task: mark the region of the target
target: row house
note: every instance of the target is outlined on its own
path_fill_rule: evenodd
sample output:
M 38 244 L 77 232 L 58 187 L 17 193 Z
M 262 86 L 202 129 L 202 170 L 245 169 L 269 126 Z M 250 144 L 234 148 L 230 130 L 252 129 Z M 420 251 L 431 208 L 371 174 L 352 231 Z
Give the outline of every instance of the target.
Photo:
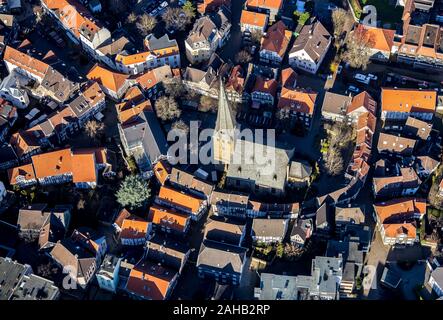
M 220 6 L 225 6 L 230 7 L 231 5 L 231 0 L 202 0 L 197 2 L 197 10 L 201 15 L 205 15 L 207 13 L 213 12 L 219 10 Z
M 158 205 L 152 205 L 149 211 L 148 220 L 154 225 L 156 229 L 165 233 L 173 233 L 179 235 L 186 234 L 190 226 L 191 216 L 180 212 L 171 208 Z
M 269 105 L 273 106 L 275 102 L 276 97 L 278 88 L 278 83 L 275 79 L 271 79 L 265 78 L 261 76 L 256 76 L 255 84 L 251 92 L 251 97 L 253 104 L 253 108 L 257 108 L 261 105 Z
M 28 93 L 24 88 L 29 85 L 30 79 L 15 70 L 14 70 L 6 76 L 0 83 L 0 98 L 4 99 L 11 103 L 14 106 L 20 109 L 24 109 L 27 108 L 30 102 Z
M 226 220 L 218 220 L 210 218 L 206 224 L 204 230 L 203 235 L 203 240 L 209 240 L 217 242 L 224 243 L 235 246 L 241 247 L 246 236 L 246 224 L 241 222 L 237 222 Z
M 388 177 L 375 177 L 373 180 L 373 192 L 375 197 L 378 198 L 404 196 L 410 196 L 414 195 L 417 191 L 421 184 L 421 180 L 413 169 L 414 168 L 400 168 L 400 175 L 396 176 Z
M 176 270 L 158 263 L 146 259 L 142 259 L 131 269 L 126 286 L 126 290 L 130 297 L 137 300 L 165 300 L 169 298 L 177 282 L 179 274 Z
M 428 123 L 428 122 L 417 119 L 411 116 L 410 115 L 407 119 L 405 124 L 403 128 L 403 132 L 402 133 L 406 136 L 417 139 L 421 139 L 421 140 L 425 141 L 429 140 L 432 129 L 432 123 Z
M 125 74 L 116 72 L 96 64 L 91 69 L 86 76 L 88 80 L 94 81 L 98 83 L 105 94 L 115 100 L 120 100 L 129 88 L 131 84 L 129 80 L 129 76 Z
M 181 189 L 199 197 L 209 200 L 214 189 L 214 185 L 213 185 L 198 178 L 194 175 L 174 167 L 171 171 L 169 177 L 169 181 L 171 185 L 179 189 Z
M 16 39 L 20 26 L 19 27 L 18 19 L 16 19 L 14 15 L 10 14 L 1 13 L 0 16 L 0 54 L 2 54 L 5 47 L 11 43 Z
M 162 186 L 158 195 L 155 199 L 155 203 L 161 206 L 165 206 L 169 208 L 175 209 L 180 212 L 187 214 L 193 219 L 191 220 L 198 221 L 207 210 L 208 200 L 202 199 L 193 195 L 174 189 L 170 187 Z
M 386 88 L 382 88 L 381 97 L 381 109 L 382 111 L 381 116 L 382 120 L 406 120 L 410 115 L 421 120 L 428 121 L 432 120 L 436 109 L 437 97 L 437 92 L 433 90 L 405 89 Z
M 164 159 L 162 159 L 155 163 L 153 170 L 155 176 L 158 182 L 163 186 L 169 180 L 169 176 L 171 172 L 172 169 L 170 164 Z
M 412 245 L 418 241 L 416 233 L 416 220 L 422 220 L 426 212 L 426 200 L 422 199 L 408 198 L 398 199 L 380 203 L 374 204 L 374 217 L 377 224 L 377 228 L 380 232 L 384 244 L 387 245 L 403 244 Z
M 416 145 L 417 140 L 403 137 L 396 135 L 384 133 L 380 133 L 377 148 L 379 153 L 388 153 L 395 154 L 403 156 L 408 156 L 412 155 Z
M 76 44 L 78 44 L 89 54 L 95 58 L 97 56 L 96 51 L 100 46 L 106 42 L 111 40 L 111 34 L 109 30 L 101 25 L 97 20 L 95 20 L 86 8 L 82 4 L 75 0 L 42 0 L 41 2 L 44 10 L 57 21 L 64 30 L 69 39 Z
M 150 34 L 145 37 L 144 43 L 146 51 L 138 53 L 128 54 L 123 52 L 116 55 L 115 59 L 116 69 L 120 72 L 136 75 L 155 68 L 167 65 L 173 68 L 180 67 L 180 52 L 176 39 L 170 40 L 168 35 L 166 34 L 159 38 L 157 38 L 152 34 Z
M 290 41 L 292 37 L 292 31 L 288 30 L 285 25 L 282 21 L 278 21 L 278 22 L 271 26 L 268 30 L 263 36 L 261 40 L 261 45 L 259 54 L 261 62 L 263 62 L 275 65 L 280 65 L 282 62 L 288 48 Z
M 199 277 L 212 279 L 223 285 L 231 285 L 236 286 L 240 285 L 246 266 L 246 255 L 248 249 L 210 240 L 206 240 L 202 242 L 197 260 L 196 266 L 198 270 Z
M 249 200 L 249 196 L 240 194 L 230 193 L 219 191 L 213 191 L 211 197 L 210 202 L 213 214 L 219 216 L 223 216 L 245 218 L 247 214 Z
M 370 59 L 375 61 L 388 62 L 390 59 L 391 55 L 395 50 L 395 30 L 365 26 L 360 24 L 357 28 L 362 35 L 367 37 L 369 43 L 370 49 Z
M 292 48 L 289 53 L 289 63 L 293 68 L 297 68 L 312 74 L 317 73 L 319 67 L 323 61 L 330 47 L 332 40 L 332 36 L 322 24 L 318 21 L 312 24 L 304 26 L 301 30 L 299 35 L 296 39 Z
M 264 33 L 266 30 L 269 21 L 269 17 L 267 14 L 242 10 L 241 18 L 240 19 L 240 23 L 241 31 L 244 32 L 248 31 L 249 32 L 259 32 Z
M 226 82 L 225 86 L 225 90 L 228 100 L 237 103 L 244 103 L 249 101 L 250 97 L 249 93 L 245 90 L 246 78 L 245 73 L 243 69 L 240 65 L 235 65 L 232 69 Z
M 311 128 L 311 122 L 315 109 L 315 104 L 317 97 L 317 93 L 313 92 L 309 92 L 304 90 L 298 89 L 288 89 L 284 86 L 281 91 L 280 98 L 277 107 L 278 112 L 282 118 L 290 118 L 293 120 L 297 120 L 301 122 L 307 128 Z
M 164 88 L 164 84 L 175 81 L 180 81 L 180 71 L 177 69 L 173 69 L 168 65 L 164 65 L 151 70 L 144 73 L 140 75 L 135 78 L 135 83 L 139 85 L 147 98 L 154 100 L 162 95 Z
M 38 183 L 43 186 L 73 182 L 77 188 L 95 188 L 98 181 L 98 170 L 107 165 L 106 154 L 106 149 L 102 148 L 92 149 L 84 149 L 72 150 L 69 148 L 60 150 L 32 156 L 31 159 L 32 163 L 8 170 L 9 181 L 11 185 L 16 185 L 23 187 Z
M 273 203 L 265 203 L 256 201 L 248 200 L 248 207 L 246 212 L 248 217 L 255 218 L 259 217 L 262 218 L 266 217 L 275 218 L 289 218 L 293 219 L 297 218 L 300 211 L 300 207 L 299 203 L 285 203 L 281 204 Z
M 287 232 L 289 221 L 289 219 L 266 219 L 255 218 L 252 223 L 251 234 L 252 240 L 257 243 L 267 243 L 265 244 L 274 243 L 278 243 L 283 241 Z
M 197 64 L 208 60 L 217 49 L 224 46 L 230 34 L 231 25 L 230 20 L 231 12 L 226 6 L 222 6 L 217 12 L 209 15 L 206 15 L 200 18 L 195 22 L 193 27 L 185 41 L 186 55 L 191 64 Z
M 121 35 L 112 40 L 104 43 L 97 48 L 95 52 L 97 57 L 95 57 L 96 61 L 105 65 L 114 70 L 118 70 L 116 59 L 118 55 L 125 53 L 127 54 L 132 53 L 136 53 L 136 49 L 129 39 L 122 35 Z
M 96 273 L 96 277 L 98 284 L 98 286 L 102 289 L 113 293 L 117 293 L 118 284 L 120 279 L 119 275 L 122 258 L 119 258 L 111 254 L 106 254 L 100 267 Z
M 145 220 L 134 215 L 129 215 L 128 217 L 124 218 L 121 224 L 119 236 L 120 241 L 122 245 L 127 246 L 144 246 L 146 242 L 149 238 L 149 234 L 151 233 L 152 229 L 152 224 Z
M 245 4 L 245 7 L 250 11 L 260 12 L 269 15 L 269 19 L 271 23 L 272 22 L 276 21 L 276 18 L 281 14 L 283 7 L 284 1 L 282 0 L 247 0 Z

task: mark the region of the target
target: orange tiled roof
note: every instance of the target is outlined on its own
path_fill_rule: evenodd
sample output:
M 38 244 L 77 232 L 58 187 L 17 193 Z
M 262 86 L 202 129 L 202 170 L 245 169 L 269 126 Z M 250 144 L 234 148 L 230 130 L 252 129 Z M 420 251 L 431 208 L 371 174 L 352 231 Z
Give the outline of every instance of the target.
M 20 131 L 12 135 L 10 139 L 10 144 L 14 149 L 18 157 L 22 157 L 25 154 L 33 150 L 41 148 L 40 147 L 32 131 L 35 130 L 41 130 L 39 126 L 36 126 L 31 129 L 24 131 Z
M 141 239 L 146 238 L 146 235 L 149 229 L 149 222 L 137 217 L 138 216 L 131 215 L 131 217 L 124 219 L 122 223 L 121 229 L 120 238 L 127 239 Z
M 96 64 L 89 72 L 87 75 L 87 79 L 96 81 L 105 87 L 112 91 L 117 92 L 124 86 L 125 82 L 129 79 L 129 75 L 118 73 L 102 67 Z
M 370 39 L 372 44 L 372 48 L 377 50 L 391 52 L 394 42 L 395 30 L 384 29 L 380 28 L 374 28 L 364 26 L 367 31 L 367 35 Z
M 297 78 L 297 73 L 290 67 L 286 68 L 281 71 L 281 85 L 289 89 L 293 89 Z
M 132 107 L 118 112 L 119 121 L 123 124 L 130 122 L 143 112 L 146 111 L 153 111 L 152 106 L 149 100 L 146 100 Z
M 377 214 L 382 224 L 389 219 L 394 216 L 400 216 L 413 214 L 417 214 L 424 215 L 426 212 L 426 200 L 422 199 L 408 198 L 402 199 L 397 199 L 385 202 L 378 203 L 374 205 Z
M 117 55 L 115 60 L 118 62 L 122 63 L 124 65 L 129 65 L 141 63 L 144 63 L 151 54 L 149 51 L 145 51 L 147 52 L 143 52 L 130 55 L 125 55 L 119 54 Z
M 282 59 L 285 54 L 292 36 L 292 32 L 289 30 L 287 30 L 285 25 L 282 21 L 278 21 L 278 22 L 271 26 L 268 30 L 266 34 L 261 41 L 261 50 L 265 50 L 274 52 L 278 54 Z
M 361 107 L 365 108 L 374 115 L 376 114 L 376 110 L 377 104 L 374 99 L 370 96 L 368 92 L 364 91 L 353 97 L 351 104 L 348 106 L 347 113 L 349 114 Z
M 73 152 L 72 159 L 72 168 L 73 182 L 75 183 L 88 182 L 92 183 L 97 181 L 97 172 L 95 164 L 96 164 L 95 159 L 95 153 L 90 151 L 78 150 Z
M 11 47 L 7 46 L 4 53 L 4 60 L 26 71 L 31 73 L 40 78 L 44 78 L 49 68 L 49 65 L 24 53 Z
M 183 232 L 187 222 L 189 218 L 189 216 L 178 213 L 172 210 L 155 205 L 152 205 L 149 212 L 148 220 L 155 224 L 161 225 L 178 231 Z
M 282 88 L 281 95 L 278 105 L 278 109 L 289 109 L 298 112 L 309 114 L 313 115 L 317 93 L 311 93 L 305 92 L 298 90 L 293 90 L 285 88 Z
M 17 167 L 8 170 L 8 175 L 9 181 L 11 185 L 15 185 L 17 183 L 17 179 L 19 176 L 23 177 L 25 181 L 31 180 L 35 180 L 36 178 L 32 164 L 28 164 Z
M 278 84 L 278 82 L 274 79 L 265 79 L 262 77 L 258 76 L 256 79 L 255 86 L 254 84 L 253 92 L 256 91 L 267 93 L 273 96 L 275 96 L 277 90 Z
M 157 300 L 165 300 L 171 282 L 177 273 L 173 270 L 149 261 L 141 261 L 131 270 L 126 288 L 129 291 L 148 299 Z
M 166 200 L 172 203 L 188 209 L 194 213 L 198 212 L 204 201 L 191 195 L 186 194 L 179 191 L 166 186 L 162 186 L 159 193 L 158 197 L 161 199 Z
M 259 8 L 264 8 L 281 9 L 283 4 L 283 0 L 247 0 L 247 6 Z
M 268 16 L 265 14 L 243 10 L 242 11 L 240 23 L 243 24 L 252 25 L 264 28 L 267 24 L 267 22 Z
M 360 129 L 368 128 L 372 133 L 375 132 L 377 118 L 371 113 L 369 112 L 365 112 L 358 117 L 357 126 L 357 130 L 362 130 Z
M 407 236 L 407 238 L 414 239 L 416 238 L 416 227 L 411 223 L 401 223 L 397 224 L 385 224 L 383 225 L 385 232 L 385 236 L 392 238 L 395 238 L 403 234 Z
M 155 164 L 153 171 L 154 169 L 154 173 L 157 179 L 163 186 L 166 181 L 171 171 L 171 169 L 168 163 L 165 162 L 167 161 L 161 160 Z
M 435 112 L 437 95 L 436 91 L 432 90 L 404 89 L 386 88 L 382 88 L 381 99 L 382 111 L 395 112 Z
M 97 104 L 100 101 L 105 98 L 105 95 L 100 86 L 97 82 L 94 81 L 85 88 L 82 92 L 83 97 L 84 97 L 89 104 L 93 106 Z
M 46 153 L 32 156 L 32 160 L 37 178 L 42 178 L 70 173 L 72 172 L 72 157 L 71 150 L 68 148 L 60 150 Z

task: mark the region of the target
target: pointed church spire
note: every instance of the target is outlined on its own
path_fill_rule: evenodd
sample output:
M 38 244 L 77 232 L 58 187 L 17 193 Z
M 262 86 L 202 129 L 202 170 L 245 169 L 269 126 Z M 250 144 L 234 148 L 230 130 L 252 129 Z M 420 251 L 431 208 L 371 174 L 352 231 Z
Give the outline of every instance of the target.
M 219 92 L 218 111 L 215 129 L 215 131 L 222 131 L 226 130 L 227 131 L 236 129 L 236 122 L 235 118 L 232 113 L 224 86 L 222 79 L 219 79 L 220 85 Z

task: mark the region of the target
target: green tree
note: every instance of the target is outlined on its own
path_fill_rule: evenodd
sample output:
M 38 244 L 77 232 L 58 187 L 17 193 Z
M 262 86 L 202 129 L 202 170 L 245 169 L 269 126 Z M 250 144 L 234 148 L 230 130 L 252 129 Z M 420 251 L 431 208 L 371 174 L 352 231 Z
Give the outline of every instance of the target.
M 188 1 L 185 2 L 182 8 L 186 15 L 191 18 L 194 18 L 196 14 L 196 9 L 192 2 L 188 0 Z
M 117 202 L 121 205 L 128 208 L 133 209 L 139 208 L 145 205 L 150 196 L 150 189 L 147 182 L 137 175 L 130 175 L 132 176 L 127 176 L 121 184 L 116 194 Z
M 294 11 L 294 14 L 297 19 L 298 24 L 303 26 L 307 21 L 310 17 L 310 16 L 309 12 L 306 12 L 302 13 L 298 11 Z

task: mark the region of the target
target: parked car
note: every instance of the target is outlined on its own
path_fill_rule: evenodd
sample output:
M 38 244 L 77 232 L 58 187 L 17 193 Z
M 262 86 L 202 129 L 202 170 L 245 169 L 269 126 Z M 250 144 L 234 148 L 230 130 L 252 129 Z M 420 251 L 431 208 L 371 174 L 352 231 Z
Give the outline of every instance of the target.
M 333 5 L 332 3 L 328 5 L 328 10 L 332 11 L 333 10 L 337 9 L 338 8 L 334 3 Z
M 342 65 L 339 65 L 337 69 L 337 74 L 341 74 L 343 67 Z
M 372 80 L 376 81 L 378 78 L 376 75 L 372 74 L 368 74 L 367 77 L 368 77 Z
M 365 75 L 358 73 L 354 75 L 354 79 L 359 82 L 366 84 L 370 84 L 369 83 L 371 79 L 371 78 Z

